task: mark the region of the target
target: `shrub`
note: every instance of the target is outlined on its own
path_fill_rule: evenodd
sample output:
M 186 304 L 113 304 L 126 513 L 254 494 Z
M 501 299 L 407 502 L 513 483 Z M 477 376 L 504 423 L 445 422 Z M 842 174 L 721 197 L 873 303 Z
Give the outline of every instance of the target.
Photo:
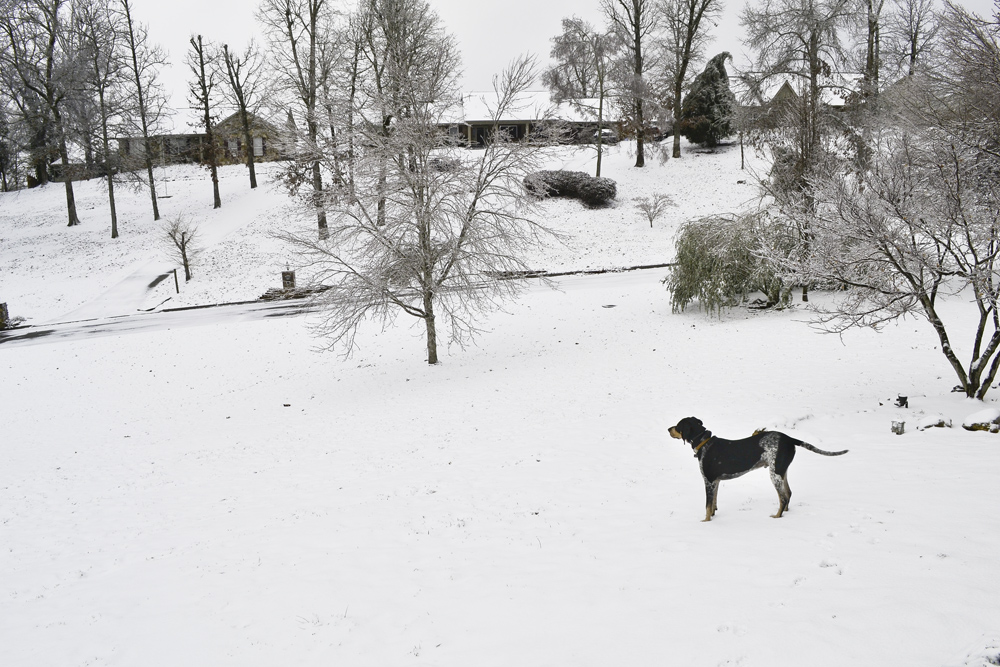
M 767 307 L 789 302 L 791 289 L 773 263 L 764 257 L 775 252 L 791 252 L 793 245 L 783 228 L 762 215 L 743 215 L 702 218 L 684 223 L 678 231 L 675 263 L 664 281 L 672 295 L 672 307 L 675 312 L 683 311 L 691 302 L 697 300 L 700 306 L 709 312 L 718 312 L 724 307 L 734 306 L 747 301 L 750 294 L 760 292 L 764 293 Z
M 530 174 L 523 179 L 524 187 L 530 193 L 539 197 L 562 197 L 578 199 L 590 207 L 596 207 L 605 206 L 616 197 L 617 192 L 616 183 L 613 179 L 593 177 L 584 172 L 559 170 L 555 171 L 541 171 Z

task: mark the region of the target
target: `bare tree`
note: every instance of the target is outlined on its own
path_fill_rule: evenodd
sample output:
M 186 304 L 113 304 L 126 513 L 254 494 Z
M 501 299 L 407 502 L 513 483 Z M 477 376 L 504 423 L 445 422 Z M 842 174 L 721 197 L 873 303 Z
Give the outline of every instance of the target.
M 152 146 L 150 140 L 151 127 L 158 121 L 163 103 L 162 90 L 158 81 L 159 68 L 166 64 L 166 57 L 161 48 L 150 42 L 147 27 L 133 19 L 131 0 L 120 0 L 123 15 L 128 57 L 127 63 L 134 86 L 134 106 L 143 140 L 143 160 L 147 174 L 154 220 L 160 219 L 153 169 Z
M 611 29 L 617 33 L 623 45 L 626 56 L 623 65 L 623 77 L 627 82 L 623 87 L 627 92 L 623 95 L 628 101 L 626 107 L 632 130 L 636 138 L 636 167 L 642 167 L 646 164 L 644 146 L 647 127 L 647 108 L 650 95 L 647 87 L 646 76 L 649 65 L 646 50 L 652 37 L 659 26 L 654 0 L 601 0 L 601 4 Z
M 704 57 L 704 48 L 708 40 L 707 29 L 721 13 L 721 0 L 661 0 L 660 9 L 665 27 L 662 45 L 666 56 L 662 59 L 671 93 L 670 105 L 673 115 L 673 142 L 672 157 L 677 158 L 681 157 L 679 124 L 681 120 L 683 95 L 691 79 L 689 72 L 690 65 Z
M 51 114 L 40 97 L 21 83 L 15 68 L 4 63 L 0 70 L 0 82 L 9 101 L 9 131 L 7 135 L 9 145 L 16 146 L 15 156 L 22 151 L 26 154 L 26 159 L 24 180 L 28 188 L 49 183 L 49 169 L 51 164 L 59 159 L 58 149 L 53 146 L 53 125 Z M 0 50 L 0 62 L 4 62 L 5 54 Z
M 948 127 L 956 138 L 964 144 L 974 148 L 981 162 L 988 160 L 993 171 L 984 173 L 982 177 L 996 179 L 996 174 L 1000 172 L 1000 76 L 1000 1 L 996 3 L 997 14 L 990 20 L 970 12 L 960 5 L 946 0 L 940 20 L 940 61 L 932 74 L 935 94 L 933 103 L 922 105 L 930 110 L 929 123 Z
M 69 37 L 69 7 L 64 0 L 25 0 L 0 13 L 0 30 L 5 42 L 0 49 L 0 61 L 5 69 L 9 68 L 18 83 L 41 104 L 52 122 L 53 138 L 61 162 L 67 205 L 68 226 L 79 224 L 70 170 L 67 136 L 66 110 L 70 98 L 81 84 L 81 71 Z
M 288 139 L 286 149 L 297 158 L 295 168 L 302 167 L 307 171 L 313 194 L 313 200 L 320 237 L 325 237 L 328 232 L 327 214 L 323 202 L 322 152 L 319 146 L 319 94 L 324 84 L 323 75 L 330 70 L 321 63 L 324 42 L 335 33 L 332 12 L 326 0 L 264 0 L 258 10 L 258 20 L 262 23 L 271 47 L 271 63 L 278 73 L 285 88 L 291 92 L 298 106 L 299 116 L 306 128 L 305 137 L 297 135 Z M 299 177 L 293 175 L 294 187 L 298 187 Z
M 119 238 L 115 192 L 115 174 L 118 168 L 118 161 L 111 147 L 111 134 L 115 118 L 120 119 L 124 109 L 123 103 L 126 65 L 123 56 L 123 30 L 119 14 L 112 11 L 106 3 L 93 0 L 80 3 L 76 9 L 75 18 L 81 46 L 81 54 L 87 61 L 87 74 L 84 80 L 88 91 L 96 97 L 99 128 L 99 151 L 107 188 L 111 222 L 111 238 Z
M 904 134 L 893 128 L 878 140 L 868 169 L 853 175 L 835 171 L 815 183 L 819 203 L 810 222 L 814 235 L 813 252 L 791 265 L 800 278 L 840 286 L 844 292 L 831 305 L 817 309 L 819 325 L 837 333 L 853 327 L 878 327 L 906 315 L 917 315 L 932 325 L 943 352 L 958 378 L 962 390 L 968 397 L 982 399 L 996 377 L 1000 361 L 1000 317 L 997 310 L 1000 297 L 1000 201 L 995 190 L 977 174 L 975 151 L 960 145 L 945 132 L 927 127 L 916 135 Z M 957 324 L 949 324 L 939 308 L 941 299 L 959 294 L 971 294 L 979 316 L 971 332 L 971 356 L 964 365 L 950 339 Z
M 882 15 L 884 8 L 885 0 L 859 0 L 861 7 L 859 18 L 863 18 L 865 26 L 865 46 L 862 70 L 863 76 L 861 92 L 862 101 L 868 102 L 878 97 L 880 86 L 882 58 Z
M 635 207 L 648 219 L 651 229 L 655 220 L 662 216 L 668 208 L 678 206 L 670 195 L 658 193 L 650 197 L 641 197 L 635 199 Z
M 753 70 L 742 77 L 758 100 L 765 103 L 763 92 L 772 81 L 791 78 L 797 91 L 793 99 L 766 107 L 775 114 L 754 127 L 753 140 L 769 148 L 773 158 L 770 178 L 763 183 L 767 194 L 775 198 L 781 210 L 805 214 L 792 216 L 798 223 L 804 252 L 808 254 L 811 241 L 808 213 L 816 206 L 811 184 L 818 170 L 834 155 L 831 144 L 837 122 L 822 98 L 823 90 L 844 85 L 835 75 L 837 65 L 845 60 L 846 52 L 841 40 L 840 32 L 852 15 L 852 0 L 765 0 L 760 7 L 746 6 L 740 20 L 747 34 L 747 45 L 757 53 Z M 808 283 L 802 288 L 802 301 L 808 301 Z
M 553 45 L 550 55 L 557 63 L 544 72 L 542 79 L 557 102 L 567 102 L 582 113 L 596 117 L 598 130 L 596 135 L 597 157 L 595 176 L 600 177 L 601 173 L 604 137 L 604 122 L 606 101 L 610 93 L 612 65 L 620 46 L 620 42 L 615 33 L 599 33 L 587 22 L 575 17 L 562 20 L 563 32 L 552 39 Z
M 887 20 L 888 46 L 894 66 L 903 71 L 909 76 L 913 76 L 926 59 L 934 44 L 938 29 L 934 14 L 934 0 L 893 0 L 892 10 Z
M 241 55 L 232 52 L 225 43 L 222 48 L 223 63 L 225 70 L 225 79 L 229 84 L 227 94 L 230 103 L 237 109 L 243 134 L 251 189 L 255 189 L 257 185 L 253 145 L 249 120 L 258 113 L 264 81 L 264 62 L 256 43 L 251 41 Z
M 833 332 L 855 327 L 877 327 L 908 314 L 924 318 L 934 329 L 942 351 L 960 381 L 959 389 L 971 398 L 983 399 L 1000 369 L 1000 202 L 995 180 L 1000 167 L 1000 17 L 988 21 L 950 2 L 941 17 L 941 70 L 932 77 L 913 77 L 881 131 L 874 133 L 870 159 L 860 168 L 831 170 L 814 177 L 812 187 L 817 203 L 808 221 L 813 234 L 812 253 L 793 258 L 792 269 L 805 280 L 816 280 L 842 288 L 843 295 L 820 312 L 820 324 Z M 946 319 L 939 306 L 941 299 L 958 296 L 973 303 L 978 315 L 971 330 Z M 965 363 L 951 341 L 957 330 L 970 337 L 970 354 Z
M 519 291 L 518 280 L 503 280 L 526 270 L 523 253 L 537 242 L 544 229 L 529 218 L 531 201 L 524 196 L 521 179 L 536 168 L 541 144 L 516 141 L 499 130 L 500 119 L 517 106 L 519 97 L 532 81 L 532 61 L 520 59 L 495 80 L 496 95 L 492 102 L 494 130 L 482 151 L 470 152 L 443 144 L 435 129 L 454 99 L 455 48 L 440 49 L 441 30 L 434 16 L 418 43 L 396 50 L 397 57 L 417 54 L 422 64 L 415 70 L 386 62 L 386 71 L 411 72 L 396 88 L 404 113 L 395 117 L 389 135 L 373 127 L 356 161 L 356 200 L 330 200 L 331 222 L 330 239 L 317 241 L 304 236 L 289 236 L 318 281 L 330 287 L 318 297 L 326 312 L 319 330 L 329 337 L 330 345 L 352 351 L 358 326 L 369 318 L 389 324 L 401 311 L 424 322 L 428 364 L 438 363 L 438 329 L 443 321 L 453 342 L 463 343 L 477 332 L 476 315 Z M 423 2 L 406 2 L 426 17 L 429 10 Z M 391 155 L 384 184 L 382 155 Z
M 211 45 L 206 46 L 201 35 L 190 38 L 191 49 L 188 53 L 187 62 L 194 79 L 189 83 L 189 101 L 202 115 L 202 122 L 205 132 L 207 146 L 203 152 L 203 158 L 208 161 L 213 188 L 213 208 L 220 208 L 222 204 L 219 190 L 218 163 L 214 130 L 213 111 L 215 100 L 213 92 L 216 86 L 216 62 L 218 55 Z
M 594 97 L 596 76 L 594 59 L 589 37 L 595 32 L 590 24 L 578 17 L 562 18 L 562 33 L 551 38 L 552 46 L 549 56 L 557 62 L 542 74 L 542 81 L 550 90 L 564 98 L 577 98 L 584 99 Z
M 179 217 L 173 220 L 168 220 L 164 226 L 164 235 L 167 242 L 169 255 L 178 260 L 184 268 L 186 282 L 191 280 L 192 276 L 191 265 L 197 252 L 198 227 L 185 218 Z

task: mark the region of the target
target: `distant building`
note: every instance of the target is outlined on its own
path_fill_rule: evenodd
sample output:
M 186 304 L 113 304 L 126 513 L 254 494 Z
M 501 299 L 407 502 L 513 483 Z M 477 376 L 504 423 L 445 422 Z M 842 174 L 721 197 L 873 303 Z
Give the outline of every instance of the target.
M 494 131 L 502 132 L 514 140 L 553 140 L 555 135 L 565 141 L 584 143 L 593 139 L 597 131 L 596 113 L 591 117 L 570 103 L 555 104 L 547 91 L 528 91 L 521 93 L 500 118 L 495 118 L 498 102 L 496 93 L 492 91 L 466 93 L 460 101 L 444 112 L 441 124 L 453 142 L 474 148 L 485 145 Z M 603 124 L 605 128 L 617 128 L 619 124 L 608 119 L 606 114 Z M 588 106 L 597 107 L 597 100 L 580 100 Z M 609 112 L 610 104 L 605 101 L 605 114 Z
M 220 155 L 220 164 L 238 163 L 246 162 L 246 150 L 244 134 L 239 114 L 235 113 L 218 123 L 214 128 L 215 134 L 223 149 Z M 278 160 L 283 158 L 278 148 L 279 142 L 277 141 L 279 130 L 276 126 L 252 114 L 248 114 L 249 127 L 251 138 L 254 160 L 262 162 Z
M 208 143 L 206 133 L 155 135 L 148 138 L 153 164 L 160 165 L 195 163 L 208 163 Z M 246 162 L 245 138 L 238 113 L 234 113 L 214 126 L 218 164 L 234 164 Z M 276 126 L 254 115 L 250 115 L 249 119 L 252 148 L 255 161 L 262 162 L 283 159 L 278 147 L 277 135 L 279 131 Z M 127 163 L 141 162 L 145 155 L 145 142 L 142 137 L 118 137 L 120 157 Z

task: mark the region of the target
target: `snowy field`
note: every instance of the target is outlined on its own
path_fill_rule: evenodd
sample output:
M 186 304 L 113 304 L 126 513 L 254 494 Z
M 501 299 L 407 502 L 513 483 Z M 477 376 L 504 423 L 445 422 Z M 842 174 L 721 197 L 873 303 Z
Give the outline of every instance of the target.
M 0 665 L 243 666 L 299 665 L 558 666 L 883 666 L 986 667 L 1000 657 L 1000 436 L 961 430 L 962 419 L 985 406 L 950 393 L 953 379 L 927 325 L 911 320 L 885 330 L 834 337 L 812 333 L 802 306 L 776 313 L 672 314 L 660 270 L 563 278 L 555 291 L 539 286 L 485 322 L 488 330 L 472 348 L 447 350 L 439 367 L 425 365 L 419 326 L 365 331 L 354 358 L 318 353 L 307 316 L 246 316 L 233 307 L 181 313 L 141 332 L 0 342 Z M 0 196 L 0 298 L 37 330 L 47 323 L 135 314 L 140 310 L 250 299 L 277 285 L 288 256 L 266 233 L 295 219 L 283 196 L 266 184 L 251 194 L 239 167 L 223 172 L 223 209 L 213 213 L 206 172 L 171 168 L 164 214 L 198 216 L 208 236 L 193 281 L 174 294 L 172 279 L 148 291 L 148 279 L 167 270 L 143 193 L 122 194 L 122 240 L 110 241 L 98 183 L 79 184 L 83 226 L 64 228 L 59 187 Z M 746 205 L 754 194 L 736 148 L 631 170 L 627 144 L 608 160 L 606 174 L 620 183 L 617 208 L 590 212 L 568 201 L 547 204 L 546 222 L 577 237 L 566 247 L 540 248 L 534 264 L 549 271 L 669 262 L 676 225 L 684 218 Z M 851 449 L 838 459 L 801 451 L 790 469 L 791 511 L 775 521 L 776 495 L 764 471 L 722 483 L 716 520 L 705 524 L 703 485 L 691 449 L 666 435 L 667 427 L 694 414 L 720 437 L 742 437 L 761 427 L 777 428 L 827 450 Z M 630 199 L 653 192 L 671 193 L 679 203 L 651 230 Z M 956 427 L 916 430 L 923 418 L 941 415 Z M 958 321 L 974 314 L 957 299 L 945 311 Z M 585 169 L 590 155 L 566 153 L 560 163 Z M 907 422 L 902 437 L 889 432 L 892 421 Z M 910 396 L 908 409 L 891 405 L 898 394 Z

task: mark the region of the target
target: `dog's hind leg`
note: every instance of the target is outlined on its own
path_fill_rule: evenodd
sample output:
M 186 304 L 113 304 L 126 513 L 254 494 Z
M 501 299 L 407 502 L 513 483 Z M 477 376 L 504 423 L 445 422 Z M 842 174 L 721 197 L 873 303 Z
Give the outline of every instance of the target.
M 771 518 L 781 518 L 782 514 L 787 511 L 791 495 L 791 491 L 787 479 L 787 470 L 784 475 L 780 475 L 772 471 L 771 476 L 772 482 L 779 496 L 779 507 L 777 513 Z
M 715 512 L 717 505 L 717 498 L 719 481 L 709 482 L 706 480 L 705 484 L 706 492 L 706 515 L 702 522 L 710 521 Z

